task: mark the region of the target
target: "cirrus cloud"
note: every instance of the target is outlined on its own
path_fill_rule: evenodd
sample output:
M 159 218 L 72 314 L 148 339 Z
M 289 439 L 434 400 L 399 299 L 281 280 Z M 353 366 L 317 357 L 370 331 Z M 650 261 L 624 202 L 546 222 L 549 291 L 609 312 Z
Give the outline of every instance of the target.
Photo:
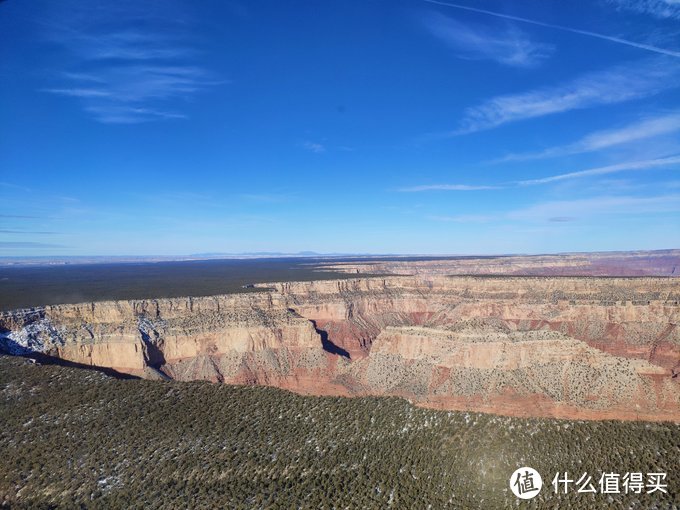
M 433 12 L 425 16 L 424 23 L 430 33 L 457 51 L 459 58 L 475 60 L 484 59 L 492 60 L 505 65 L 516 67 L 532 67 L 537 65 L 551 54 L 554 48 L 550 45 L 534 42 L 524 32 L 513 26 L 500 29 L 493 27 L 468 23 L 463 23 L 437 12 Z
M 454 136 L 490 129 L 514 122 L 585 108 L 619 103 L 651 96 L 680 85 L 680 66 L 673 60 L 662 58 L 657 58 L 624 65 L 615 66 L 606 70 L 589 73 L 561 85 L 537 89 L 521 93 L 496 96 L 466 110 L 458 128 L 449 134 Z
M 48 24 L 50 39 L 65 51 L 71 62 L 69 70 L 52 74 L 58 78 L 54 85 L 41 89 L 45 92 L 77 99 L 85 111 L 98 122 L 123 124 L 187 118 L 181 110 L 181 101 L 187 101 L 206 88 L 227 82 L 215 78 L 212 73 L 194 62 L 198 54 L 194 38 L 185 35 L 184 23 L 179 22 L 177 13 L 172 14 L 171 2 L 164 3 L 165 9 L 143 8 L 131 1 L 125 0 L 114 4 L 89 5 L 67 2 L 55 11 L 54 16 L 59 21 Z

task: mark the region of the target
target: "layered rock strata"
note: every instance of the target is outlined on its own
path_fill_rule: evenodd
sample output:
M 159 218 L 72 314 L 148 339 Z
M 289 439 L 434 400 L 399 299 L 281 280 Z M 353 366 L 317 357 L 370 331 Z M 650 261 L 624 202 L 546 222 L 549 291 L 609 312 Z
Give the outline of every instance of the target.
M 680 329 L 680 287 L 674 278 L 456 277 L 417 275 L 413 276 L 270 284 L 259 293 L 195 298 L 108 302 L 56 306 L 0 313 L 0 333 L 5 350 L 18 354 L 36 352 L 80 364 L 105 367 L 137 376 L 277 386 L 302 393 L 340 395 L 398 395 L 428 407 L 491 412 L 519 416 L 546 416 L 593 419 L 656 419 L 680 421 Z

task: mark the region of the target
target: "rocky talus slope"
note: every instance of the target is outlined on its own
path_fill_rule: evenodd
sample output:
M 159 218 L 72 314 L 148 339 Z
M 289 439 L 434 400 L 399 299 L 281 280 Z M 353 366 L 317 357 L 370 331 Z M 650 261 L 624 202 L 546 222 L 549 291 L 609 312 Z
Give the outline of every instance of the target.
M 139 376 L 277 386 L 301 393 L 340 395 L 398 395 L 427 407 L 491 412 L 517 416 L 545 416 L 592 419 L 652 419 L 680 421 L 680 309 L 680 286 L 674 278 L 484 277 L 457 277 L 419 275 L 327 281 L 280 283 L 257 293 L 194 298 L 86 303 L 0 313 L 0 344 L 13 354 L 37 354 Z

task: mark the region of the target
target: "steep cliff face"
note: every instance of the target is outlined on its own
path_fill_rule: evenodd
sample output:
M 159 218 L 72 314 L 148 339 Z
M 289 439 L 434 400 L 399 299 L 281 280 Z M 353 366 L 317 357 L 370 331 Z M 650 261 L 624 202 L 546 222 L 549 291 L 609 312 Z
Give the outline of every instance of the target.
M 7 350 L 18 354 L 41 352 L 58 358 L 141 376 L 160 375 L 180 380 L 202 379 L 218 382 L 273 385 L 304 393 L 344 395 L 400 395 L 424 406 L 484 411 L 526 416 L 680 420 L 680 355 L 680 295 L 677 280 L 662 278 L 609 278 L 453 277 L 421 275 L 415 276 L 272 284 L 260 293 L 196 298 L 94 303 L 9 312 L 0 315 L 0 340 Z

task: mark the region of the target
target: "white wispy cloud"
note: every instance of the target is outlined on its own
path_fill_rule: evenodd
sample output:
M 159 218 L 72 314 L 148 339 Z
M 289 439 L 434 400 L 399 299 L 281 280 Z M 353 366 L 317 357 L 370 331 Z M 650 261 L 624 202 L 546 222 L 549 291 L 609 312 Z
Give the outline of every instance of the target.
M 101 37 L 99 33 L 76 32 L 67 43 L 76 51 L 91 60 L 137 60 L 141 61 L 154 60 L 169 60 L 196 55 L 196 51 L 184 42 L 170 38 L 155 32 L 150 33 L 132 29 L 122 29 L 117 31 L 110 31 L 105 33 L 105 37 Z
M 302 143 L 302 146 L 309 151 L 316 153 L 322 153 L 326 151 L 326 147 L 323 144 L 315 142 L 310 141 L 306 141 Z
M 109 105 L 113 103 L 124 104 L 140 104 L 152 101 L 162 101 L 175 98 L 187 97 L 209 86 L 225 82 L 212 80 L 206 71 L 198 67 L 182 66 L 136 65 L 126 64 L 121 66 L 107 66 L 98 70 L 96 75 L 79 75 L 75 78 L 65 75 L 67 80 L 74 81 L 80 85 L 72 87 L 44 89 L 48 92 L 86 99 L 104 99 L 108 101 L 96 103 Z
M 667 213 L 680 211 L 680 194 L 669 194 L 644 197 L 628 196 L 609 196 L 605 195 L 579 199 L 542 202 L 506 213 L 503 218 L 511 220 L 543 221 L 561 217 L 578 218 L 590 217 L 594 215 L 629 214 Z
M 628 162 L 599 167 L 536 179 L 517 181 L 515 184 L 522 186 L 543 184 L 571 179 L 611 174 L 627 171 L 634 171 L 647 170 L 656 168 L 680 165 L 680 156 L 670 156 L 672 157 L 659 158 L 647 160 Z
M 668 134 L 680 130 L 680 112 L 643 119 L 620 128 L 597 131 L 589 134 L 577 141 L 570 144 L 548 148 L 542 151 L 510 154 L 493 162 L 525 161 L 572 155 L 597 151 L 611 147 Z
M 527 34 L 515 27 L 509 27 L 502 29 L 469 23 L 463 23 L 439 13 L 434 12 L 424 16 L 424 23 L 429 32 L 456 50 L 461 58 L 470 59 L 490 59 L 505 65 L 517 67 L 529 67 L 537 65 L 552 53 L 553 47 L 549 45 L 531 41 Z
M 448 191 L 467 191 L 484 190 L 499 189 L 500 186 L 473 185 L 461 184 L 431 184 L 429 185 L 420 185 L 409 187 L 404 187 L 397 190 L 401 192 L 417 192 L 441 190 Z
M 680 58 L 680 51 L 666 49 L 617 37 L 567 26 L 549 23 L 522 17 L 505 14 L 498 12 L 447 2 L 436 0 L 422 0 L 429 3 L 477 13 L 504 19 L 521 22 L 590 37 L 607 41 L 673 57 Z M 676 6 L 677 0 L 649 0 L 650 3 L 662 2 Z M 627 3 L 635 3 L 635 0 L 623 0 Z M 637 3 L 645 3 L 641 0 Z
M 129 1 L 120 2 L 96 8 L 87 4 L 67 3 L 70 12 L 57 11 L 56 18 L 63 18 L 61 23 L 49 24 L 52 41 L 64 48 L 76 63 L 70 70 L 55 74 L 58 82 L 42 91 L 78 99 L 86 112 L 101 123 L 136 123 L 158 120 L 187 118 L 181 111 L 181 101 L 187 101 L 206 88 L 226 82 L 217 79 L 207 70 L 191 62 L 198 54 L 191 39 L 184 35 L 183 25 L 175 20 L 163 9 L 140 9 L 139 5 Z
M 117 104 L 109 105 L 95 105 L 85 107 L 85 111 L 91 113 L 99 122 L 111 124 L 135 124 L 157 120 L 172 119 L 181 119 L 188 118 L 184 114 L 147 108 L 129 106 Z
M 558 86 L 538 89 L 522 93 L 497 96 L 466 110 L 458 130 L 454 131 L 451 135 L 459 135 L 493 128 L 512 122 L 601 105 L 612 104 L 650 96 L 670 88 L 680 86 L 680 67 L 675 62 L 664 59 L 654 59 L 615 67 L 602 71 L 590 73 Z
M 468 214 L 429 216 L 425 218 L 434 221 L 460 223 L 482 223 L 501 222 L 570 223 L 590 218 L 607 215 L 629 215 L 671 213 L 680 212 L 680 194 L 672 193 L 670 194 L 641 197 L 635 196 L 623 196 L 601 195 L 584 198 L 540 202 L 521 208 L 490 214 Z
M 496 185 L 473 185 L 457 183 L 451 184 L 420 185 L 397 189 L 401 192 L 420 192 L 440 190 L 457 191 L 467 191 L 501 189 L 514 187 L 538 185 L 567 180 L 588 177 L 612 174 L 628 171 L 640 171 L 668 167 L 680 167 L 680 154 L 667 157 L 626 162 L 560 174 L 534 179 L 513 181 Z
M 97 89 L 72 87 L 73 88 L 58 88 L 44 89 L 45 92 L 75 97 L 84 98 L 94 98 L 111 97 L 112 93 L 110 91 Z
M 609 4 L 615 5 L 618 9 L 647 14 L 651 15 L 658 18 L 676 19 L 680 19 L 680 1 L 676 0 L 607 0 Z

